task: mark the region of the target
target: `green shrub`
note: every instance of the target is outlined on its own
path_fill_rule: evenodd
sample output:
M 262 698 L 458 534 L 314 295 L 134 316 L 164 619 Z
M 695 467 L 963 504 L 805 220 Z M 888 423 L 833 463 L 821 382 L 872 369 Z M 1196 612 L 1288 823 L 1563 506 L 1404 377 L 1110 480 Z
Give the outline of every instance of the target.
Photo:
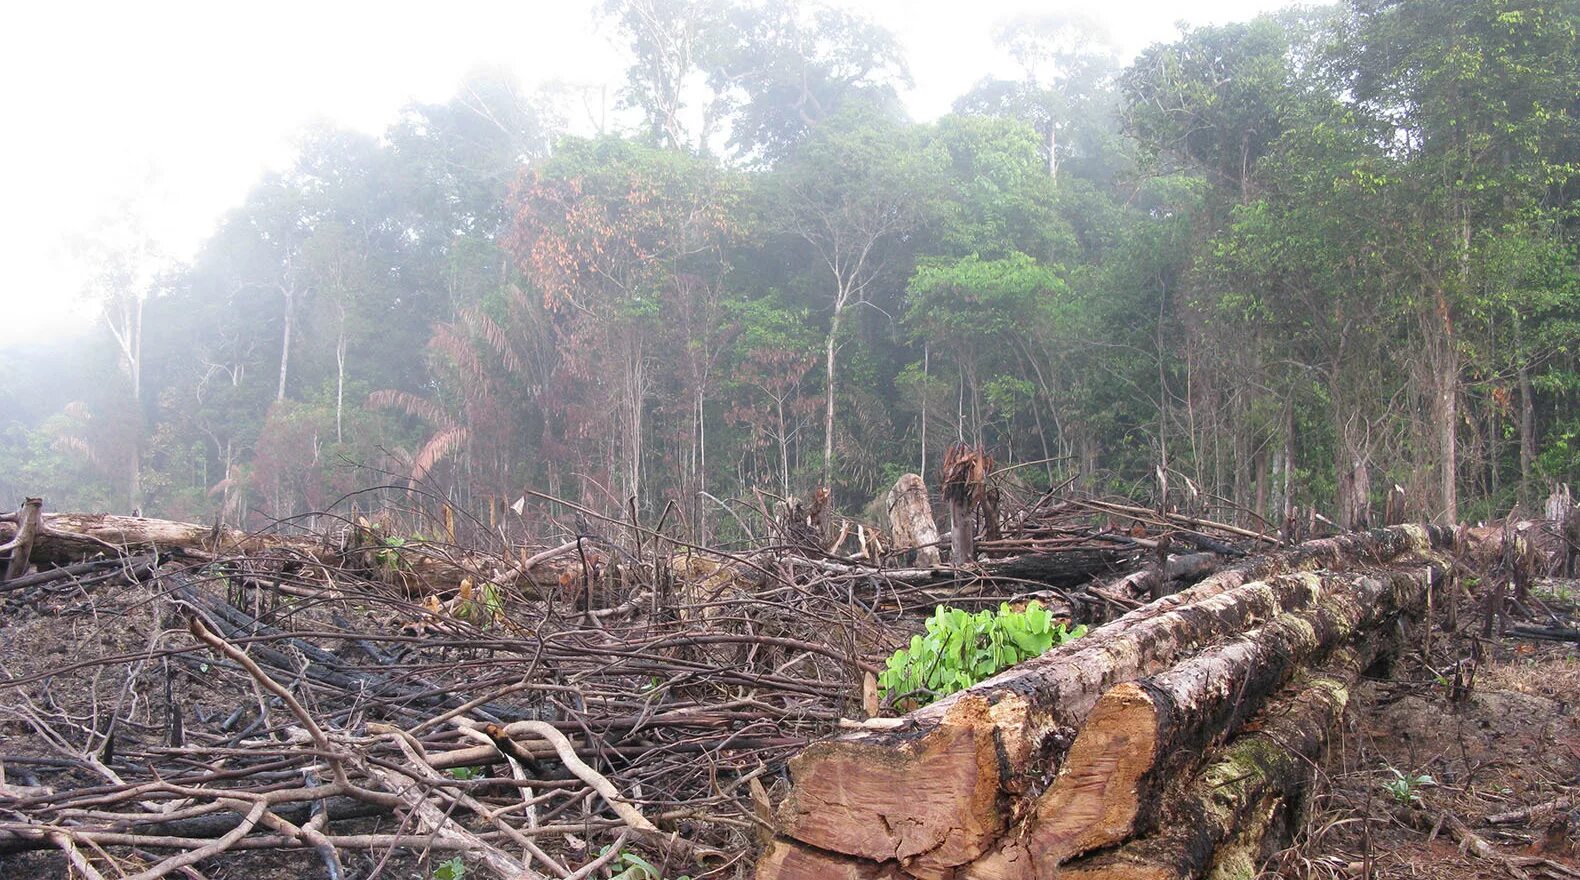
M 1039 603 L 1031 601 L 1024 611 L 1015 611 L 1005 602 L 996 613 L 987 609 L 975 614 L 941 605 L 926 623 L 926 633 L 913 636 L 909 647 L 892 654 L 878 680 L 884 695 L 896 708 L 907 711 L 980 682 L 1002 670 L 1085 634 L 1085 625 L 1068 629 Z

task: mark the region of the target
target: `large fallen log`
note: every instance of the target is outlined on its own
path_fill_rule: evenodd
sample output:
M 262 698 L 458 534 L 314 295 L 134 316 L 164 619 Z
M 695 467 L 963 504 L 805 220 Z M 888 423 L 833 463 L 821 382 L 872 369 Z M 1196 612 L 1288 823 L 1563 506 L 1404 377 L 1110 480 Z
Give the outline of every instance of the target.
M 229 528 L 138 517 L 105 514 L 43 513 L 32 553 L 32 563 L 63 565 L 100 554 L 154 549 L 183 551 L 206 556 L 234 553 L 256 553 L 274 550 L 292 550 L 315 558 L 326 551 L 327 545 L 322 538 L 248 533 Z M 0 523 L 0 536 L 15 529 L 5 523 Z
M 1039 864 L 1035 872 L 1016 876 L 1066 878 L 1084 880 L 1181 880 L 1204 876 L 1210 869 L 1228 876 L 1253 876 L 1263 837 L 1275 829 L 1272 818 L 1280 805 L 1298 796 L 1347 706 L 1352 688 L 1370 661 L 1376 645 L 1369 642 L 1339 649 L 1321 669 L 1303 677 L 1263 714 L 1265 725 L 1230 742 L 1211 761 L 1180 798 L 1165 806 L 1166 821 L 1160 834 L 1135 840 L 1115 850 L 1050 869 Z
M 893 731 L 859 733 L 813 745 L 790 763 L 794 786 L 777 813 L 778 831 L 784 838 L 836 854 L 898 864 L 915 877 L 942 876 L 988 853 L 1008 827 L 1017 798 L 1054 770 L 1100 696 L 1115 685 L 1164 671 L 1212 643 L 1238 635 L 1283 614 L 1316 607 L 1324 596 L 1321 579 L 1275 575 L 1318 569 L 1338 570 L 1423 556 L 1452 541 L 1449 529 L 1406 526 L 1313 541 L 1289 551 L 1255 558 L 1214 574 L 1190 589 L 1151 603 L 1076 641 L 914 713 Z M 808 876 L 765 867 L 760 877 Z
M 35 513 L 38 525 L 32 539 L 29 563 L 40 566 L 66 566 L 94 558 L 154 551 L 179 554 L 199 560 L 216 560 L 248 555 L 316 563 L 328 567 L 367 568 L 369 554 L 385 551 L 394 562 L 387 570 L 388 579 L 419 593 L 455 588 L 464 578 L 480 581 L 498 578 L 531 592 L 560 587 L 566 576 L 579 579 L 583 574 L 582 560 L 564 547 L 526 557 L 524 561 L 501 570 L 500 560 L 484 560 L 453 552 L 448 547 L 415 541 L 381 545 L 364 529 L 349 526 L 337 537 L 245 532 L 234 528 L 110 514 Z M 25 520 L 27 510 L 0 520 L 0 544 L 12 540 L 19 530 L 15 520 Z
M 1118 843 L 1156 826 L 1165 789 L 1200 755 L 1236 729 L 1295 674 L 1322 654 L 1342 648 L 1404 609 L 1422 607 L 1433 575 L 1429 568 L 1355 575 L 1327 575 L 1315 607 L 1285 614 L 1262 626 L 1210 649 L 1158 675 L 1118 685 L 1103 695 L 1077 736 L 1059 776 L 1037 802 L 1024 830 L 1005 835 L 999 847 L 972 867 L 969 876 L 1002 878 L 1029 876 L 1004 869 L 1011 864 L 1050 868 L 1073 856 Z

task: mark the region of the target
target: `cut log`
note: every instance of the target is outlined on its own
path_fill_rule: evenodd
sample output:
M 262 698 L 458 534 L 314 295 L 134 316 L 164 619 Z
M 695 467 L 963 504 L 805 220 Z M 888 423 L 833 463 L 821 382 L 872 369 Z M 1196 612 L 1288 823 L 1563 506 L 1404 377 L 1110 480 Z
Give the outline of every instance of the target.
M 915 550 L 914 564 L 920 567 L 931 567 L 940 564 L 939 534 L 923 479 L 915 474 L 902 475 L 887 495 L 887 507 L 893 539 L 893 551 L 900 553 Z
M 1153 826 L 1164 789 L 1219 737 L 1234 731 L 1298 670 L 1320 654 L 1355 640 L 1358 631 L 1382 626 L 1401 610 L 1422 607 L 1433 574 L 1430 569 L 1324 576 L 1316 606 L 1287 614 L 1154 676 L 1120 684 L 1102 696 L 1072 745 L 1062 773 L 1039 799 L 1025 834 L 1008 834 L 1002 848 L 1023 848 L 1025 864 L 1055 865 L 1075 855 L 1120 842 Z
M 31 554 L 34 564 L 63 566 L 100 556 L 149 551 L 178 552 L 204 561 L 243 554 L 276 556 L 314 562 L 333 567 L 359 565 L 359 557 L 381 547 L 357 546 L 355 534 L 333 542 L 324 537 L 252 533 L 220 526 L 104 514 L 44 513 L 40 518 Z M 563 554 L 564 547 L 540 554 L 500 573 L 498 559 L 462 558 L 439 546 L 412 542 L 392 549 L 401 560 L 392 577 L 417 593 L 454 589 L 463 579 L 489 580 L 497 576 L 529 593 L 559 588 L 563 579 L 580 579 L 583 574 L 580 558 Z M 0 521 L 0 544 L 16 539 L 19 525 Z M 28 507 L 16 519 L 25 522 Z
M 890 584 L 913 587 L 952 586 L 973 583 L 989 585 L 996 581 L 1012 585 L 1017 583 L 1067 587 L 1085 583 L 1095 576 L 1121 568 L 1133 559 L 1135 551 L 1115 548 L 1111 549 L 1080 548 L 1074 549 L 1027 553 L 988 560 L 972 566 L 943 565 L 927 568 L 880 569 L 876 567 L 796 556 L 785 557 L 784 561 L 798 567 L 813 568 L 833 575 L 879 575 Z
M 1168 556 L 1165 578 L 1159 579 L 1157 567 L 1153 566 L 1132 573 L 1103 586 L 1103 590 L 1111 594 L 1134 599 L 1149 600 L 1169 582 L 1177 580 L 1186 581 L 1195 581 L 1205 577 L 1219 568 L 1223 563 L 1223 558 L 1216 553 L 1205 552 Z
M 1102 693 L 1122 682 L 1161 672 L 1212 642 L 1248 630 L 1280 614 L 1312 606 L 1317 597 L 1308 578 L 1269 578 L 1280 572 L 1371 564 L 1448 545 L 1452 532 L 1438 527 L 1406 526 L 1309 542 L 1291 551 L 1254 558 L 1213 575 L 1192 588 L 1149 604 L 1080 639 L 909 715 L 905 726 L 890 732 L 865 732 L 815 744 L 790 762 L 794 785 L 777 813 L 780 834 L 827 851 L 876 861 L 899 861 L 909 873 L 946 871 L 985 854 L 1007 826 L 1009 801 L 1040 776 L 1056 769 L 1065 748 Z
M 177 550 L 208 556 L 227 553 L 252 553 L 281 549 L 296 550 L 315 557 L 326 549 L 324 541 L 318 538 L 250 534 L 233 529 L 147 518 L 98 514 L 51 513 L 43 515 L 34 558 L 41 562 L 62 565 L 106 552 L 156 549 Z
M 1349 702 L 1350 691 L 1375 650 L 1371 645 L 1340 648 L 1321 670 L 1303 677 L 1264 713 L 1264 727 L 1231 741 L 1195 779 L 1183 795 L 1165 807 L 1166 821 L 1163 832 L 1128 843 L 1115 850 L 1066 864 L 1056 869 L 1058 877 L 1079 880 L 1183 880 L 1200 877 L 1216 867 L 1230 876 L 1252 876 L 1255 869 L 1238 872 L 1262 850 L 1262 837 L 1276 825 L 1268 820 L 1276 808 L 1297 798 Z

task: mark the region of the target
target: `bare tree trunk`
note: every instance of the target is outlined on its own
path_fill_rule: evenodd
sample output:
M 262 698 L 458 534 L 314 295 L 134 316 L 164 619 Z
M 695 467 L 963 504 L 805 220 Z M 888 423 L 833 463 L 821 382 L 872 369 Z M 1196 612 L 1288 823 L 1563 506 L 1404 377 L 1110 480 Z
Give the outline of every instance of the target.
M 347 349 L 347 341 L 344 327 L 342 327 L 337 341 L 336 355 L 337 369 L 336 404 L 336 444 L 343 443 L 343 406 L 345 369 Z
M 1518 371 L 1518 377 L 1521 401 L 1520 424 L 1520 470 L 1521 476 L 1518 497 L 1521 505 L 1530 505 L 1532 498 L 1532 474 L 1536 451 L 1535 426 L 1535 407 L 1528 367 L 1522 359 Z
M 842 287 L 836 299 L 829 332 L 826 343 L 826 370 L 825 431 L 821 480 L 822 486 L 831 487 L 834 443 L 836 394 L 836 358 L 837 340 L 848 292 Z
M 1048 172 L 1051 179 L 1057 180 L 1058 163 L 1056 150 L 1057 146 L 1057 134 L 1055 121 L 1050 118 L 1047 140 L 1048 154 Z
M 1440 290 L 1437 297 L 1437 311 L 1439 338 L 1435 342 L 1432 359 L 1434 403 L 1434 423 L 1439 471 L 1439 506 L 1443 522 L 1452 523 L 1457 522 L 1457 427 L 1459 418 L 1458 401 L 1458 358 L 1453 346 L 1453 330 L 1445 297 Z
M 926 474 L 927 425 L 929 389 L 930 345 L 924 340 L 923 377 L 921 399 L 920 434 L 920 449 L 919 474 Z
M 141 346 L 145 297 L 134 291 L 121 301 L 121 315 L 119 324 L 104 316 L 126 362 L 137 427 L 131 442 L 128 460 L 128 510 L 133 511 L 140 509 L 141 494 L 140 461 L 143 410 L 141 396 Z
M 1254 477 L 1255 483 L 1253 505 L 1253 511 L 1257 517 L 1267 518 L 1269 470 L 1269 455 L 1264 446 L 1255 453 Z M 1253 521 L 1253 527 L 1257 524 Z
M 14 537 L 7 543 L 11 544 L 10 555 L 6 568 L 0 574 L 0 581 L 13 580 L 25 574 L 30 566 L 33 547 L 40 529 L 41 519 L 42 499 L 37 497 L 28 497 L 24 502 L 17 516 L 17 527 Z
M 790 437 L 788 431 L 784 411 L 784 397 L 776 397 L 776 406 L 778 433 L 776 438 L 779 446 L 780 460 L 781 496 L 788 498 L 790 494 L 789 479 L 791 451 Z
M 285 302 L 282 341 L 282 349 L 280 359 L 279 375 L 276 401 L 284 401 L 285 394 L 294 320 L 294 311 L 296 292 L 292 287 L 281 285 L 280 289 Z

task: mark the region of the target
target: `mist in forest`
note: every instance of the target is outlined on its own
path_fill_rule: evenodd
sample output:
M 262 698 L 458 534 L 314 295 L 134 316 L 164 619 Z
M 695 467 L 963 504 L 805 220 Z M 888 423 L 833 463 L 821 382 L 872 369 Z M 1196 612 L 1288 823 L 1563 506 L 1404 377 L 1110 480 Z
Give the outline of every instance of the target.
M 450 508 L 481 528 L 523 530 L 552 498 L 614 516 L 669 517 L 696 536 L 729 536 L 735 518 L 828 486 L 838 507 L 859 514 L 909 471 L 932 483 L 951 443 L 976 444 L 1030 485 L 1152 496 L 1249 525 L 1275 527 L 1297 509 L 1360 526 L 1394 494 L 1412 516 L 1452 522 L 1529 504 L 1580 475 L 1580 302 L 1576 257 L 1580 0 L 1355 0 L 1172 28 L 1163 8 L 1128 32 L 1086 15 L 982 8 L 982 51 L 935 51 L 950 22 L 930 11 L 925 35 L 885 6 L 710 0 L 607 0 L 576 21 L 587 64 L 609 62 L 609 85 L 477 65 L 445 96 L 416 98 L 380 117 L 307 124 L 184 254 L 160 230 L 172 206 L 152 179 L 63 237 L 72 290 L 48 292 L 26 276 L 0 299 L 14 319 L 46 306 L 59 320 L 5 337 L 0 374 L 0 507 L 40 494 L 52 510 L 106 511 L 260 527 L 319 511 Z M 51 151 L 50 132 L 33 131 L 29 149 Z

